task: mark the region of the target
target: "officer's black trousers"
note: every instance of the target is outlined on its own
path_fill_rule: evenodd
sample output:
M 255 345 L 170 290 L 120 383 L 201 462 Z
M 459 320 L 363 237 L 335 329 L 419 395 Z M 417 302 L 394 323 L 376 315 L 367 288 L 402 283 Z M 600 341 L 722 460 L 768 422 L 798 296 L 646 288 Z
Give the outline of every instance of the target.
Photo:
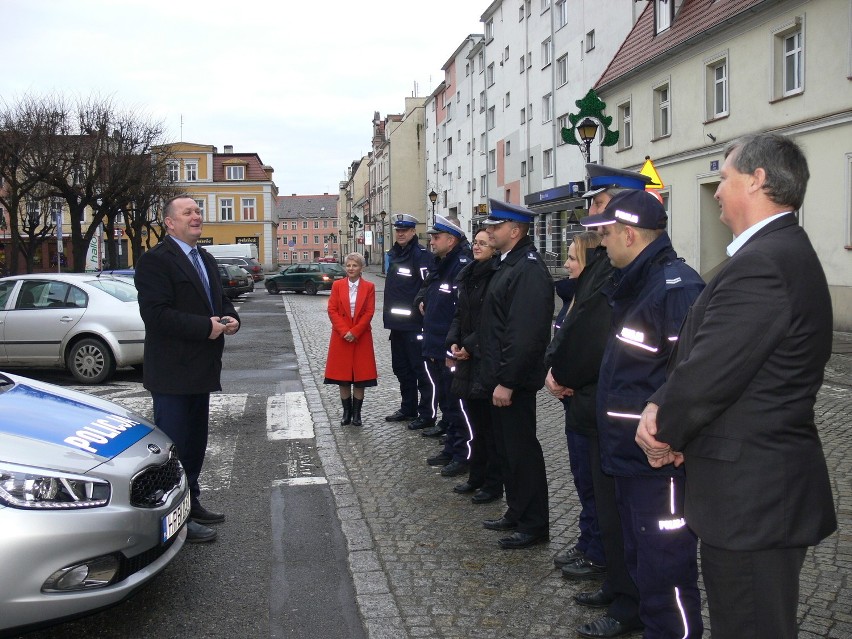
M 418 331 L 405 331 L 391 330 L 390 334 L 392 365 L 392 369 L 399 382 L 401 399 L 400 410 L 405 415 L 418 415 L 425 418 L 434 419 L 435 414 L 434 401 L 434 388 L 427 373 L 422 355 L 422 333 Z M 418 389 L 420 393 L 420 399 L 418 403 Z
M 492 420 L 496 442 L 504 460 L 502 472 L 507 504 L 506 518 L 518 522 L 517 531 L 535 535 L 543 535 L 549 533 L 549 512 L 547 479 L 542 449 L 536 435 L 536 398 L 534 393 L 514 392 L 510 406 L 502 407 L 492 406 Z

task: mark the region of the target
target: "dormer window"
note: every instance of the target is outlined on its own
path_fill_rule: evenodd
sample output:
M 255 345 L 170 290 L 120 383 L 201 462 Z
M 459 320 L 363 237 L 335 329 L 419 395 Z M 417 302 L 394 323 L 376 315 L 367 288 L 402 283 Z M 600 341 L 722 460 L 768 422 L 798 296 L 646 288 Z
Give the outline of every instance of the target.
M 245 180 L 245 167 L 241 165 L 230 165 L 225 167 L 226 173 L 226 180 Z
M 656 28 L 656 32 L 659 33 L 668 29 L 672 23 L 674 12 L 674 0 L 655 0 Z

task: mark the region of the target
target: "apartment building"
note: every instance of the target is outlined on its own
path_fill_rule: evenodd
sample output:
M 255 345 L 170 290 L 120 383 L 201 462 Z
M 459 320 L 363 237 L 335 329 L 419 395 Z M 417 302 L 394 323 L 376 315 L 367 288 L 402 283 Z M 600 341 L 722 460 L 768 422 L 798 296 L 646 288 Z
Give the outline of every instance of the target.
M 366 213 L 369 209 L 370 187 L 370 173 L 369 164 L 372 157 L 372 152 L 358 160 L 353 162 L 347 170 L 347 180 L 339 182 L 338 213 L 338 226 L 341 230 L 342 256 L 355 250 L 362 252 L 367 251 L 378 256 L 381 244 L 384 240 L 380 218 L 370 217 L 369 225 L 365 225 Z
M 284 266 L 294 263 L 316 262 L 320 258 L 332 258 L 339 261 L 347 251 L 345 234 L 341 234 L 338 222 L 338 196 L 325 193 L 321 195 L 303 195 L 279 196 L 276 205 L 276 216 L 278 220 L 277 255 L 279 265 Z
M 224 145 L 224 153 L 218 153 L 215 146 L 182 142 L 169 145 L 167 151 L 173 159 L 168 168 L 170 180 L 196 200 L 204 216 L 204 235 L 198 243 L 212 244 L 253 243 L 258 247 L 259 261 L 266 266 L 274 264 L 277 257 L 278 220 L 274 210 L 277 188 L 272 178 L 273 167 L 263 164 L 257 153 L 235 153 L 232 145 Z
M 799 221 L 810 236 L 828 278 L 837 330 L 852 330 L 852 44 L 852 4 L 847 0 L 732 0 L 717 4 L 700 0 L 647 2 L 642 14 L 594 88 L 605 101 L 621 133 L 618 145 L 600 150 L 604 163 L 636 170 L 650 154 L 666 187 L 662 192 L 669 211 L 669 231 L 678 253 L 703 274 L 723 260 L 732 235 L 719 220 L 719 207 L 714 198 L 725 146 L 742 134 L 769 130 L 794 137 L 808 157 L 811 176 Z

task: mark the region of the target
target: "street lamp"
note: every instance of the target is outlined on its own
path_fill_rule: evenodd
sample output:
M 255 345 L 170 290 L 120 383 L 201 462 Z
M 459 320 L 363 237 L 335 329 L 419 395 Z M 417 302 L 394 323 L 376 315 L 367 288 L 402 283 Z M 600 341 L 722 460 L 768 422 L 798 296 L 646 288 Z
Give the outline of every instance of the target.
M 356 233 L 358 228 L 362 226 L 362 223 L 360 219 L 357 215 L 353 215 L 350 221 L 351 234 L 352 244 L 352 252 L 356 252 L 357 242 Z
M 598 123 L 590 118 L 586 117 L 577 127 L 577 130 L 581 139 L 585 146 L 586 163 L 590 163 L 590 147 L 592 142 L 596 136 L 598 128 Z
M 384 246 L 385 228 L 386 210 L 381 210 L 379 215 L 381 222 L 381 233 L 380 237 L 381 251 L 381 273 L 385 275 L 385 253 Z
M 438 198 L 438 194 L 433 190 L 431 190 L 428 197 L 432 205 L 432 224 L 434 224 L 435 218 L 435 208 L 436 202 Z

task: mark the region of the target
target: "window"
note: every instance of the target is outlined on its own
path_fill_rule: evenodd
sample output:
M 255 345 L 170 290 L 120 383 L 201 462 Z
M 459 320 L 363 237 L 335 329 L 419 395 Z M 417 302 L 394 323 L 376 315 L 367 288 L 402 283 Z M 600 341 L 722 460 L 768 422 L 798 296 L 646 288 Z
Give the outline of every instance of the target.
M 198 178 L 197 175 L 198 164 L 195 162 L 187 162 L 185 165 L 185 176 L 186 181 L 197 181 Z
M 557 86 L 560 87 L 566 85 L 568 82 L 568 55 L 563 56 L 557 60 Z
M 519 8 L 519 22 L 524 20 L 525 10 L 523 5 L 522 4 Z
M 308 261 L 309 257 L 309 253 L 307 251 L 303 251 L 302 256 L 302 260 L 304 261 Z
M 457 178 L 461 178 L 461 166 L 458 166 L 457 169 L 456 176 Z
M 548 149 L 543 151 L 543 165 L 544 177 L 553 177 L 553 149 Z
M 556 29 L 560 28 L 566 25 L 568 20 L 567 0 L 557 0 L 556 5 Z
M 542 13 L 546 11 L 550 8 L 551 4 L 551 0 L 541 0 L 541 9 Z
M 668 29 L 671 25 L 673 17 L 674 4 L 674 0 L 655 0 L 656 28 L 656 32 L 659 33 Z
M 668 83 L 655 87 L 654 92 L 654 139 L 669 136 L 671 132 L 670 88 Z
M 481 73 L 484 69 L 484 52 L 480 52 L 478 55 L 479 67 L 479 72 Z
M 491 149 L 488 153 L 488 172 L 492 172 L 496 171 L 496 151 Z
M 471 181 L 467 181 L 467 193 L 471 193 Z
M 219 203 L 220 215 L 220 221 L 234 221 L 234 202 L 233 198 L 222 198 Z
M 177 182 L 179 179 L 179 166 L 177 162 L 169 162 L 167 165 L 167 177 L 169 182 Z M 76 185 L 82 183 L 82 180 L 75 179 L 74 182 Z
M 530 155 L 529 159 L 528 166 L 529 173 L 532 173 L 534 169 L 534 157 Z
M 526 176 L 527 172 L 527 165 L 526 161 L 522 161 L 521 164 L 521 175 L 522 177 Z
M 461 141 L 461 130 L 460 128 L 457 132 L 457 141 Z
M 314 235 L 313 238 L 313 243 L 315 244 L 319 244 L 320 242 L 320 236 L 318 235 Z
M 491 86 L 495 83 L 494 76 L 494 63 L 492 63 L 487 66 L 486 81 L 487 86 Z
M 780 98 L 798 94 L 802 92 L 804 87 L 804 43 L 801 17 L 797 17 L 774 32 L 774 55 L 773 60 L 774 74 L 774 98 Z
M 206 201 L 202 199 L 195 199 L 195 201 L 200 211 L 200 213 L 202 217 L 202 219 L 206 219 L 205 212 L 205 207 Z
M 451 136 L 449 139 L 448 137 L 446 141 L 447 143 L 447 153 L 448 155 L 452 155 L 453 151 L 453 140 Z
M 632 121 L 631 102 L 627 101 L 617 106 L 618 118 L 619 135 L 618 148 L 621 149 L 632 148 Z
M 504 53 L 503 60 L 506 61 L 509 59 L 510 55 L 510 51 L 509 46 L 506 46 L 504 50 Z
M 302 238 L 302 244 L 308 244 L 308 235 L 303 235 Z
M 511 153 L 511 142 L 506 140 L 505 145 L 505 156 L 509 156 Z
M 297 223 L 296 221 L 292 221 L 290 226 L 291 230 L 296 230 L 297 228 Z M 294 243 L 296 239 L 294 235 L 293 239 Z
M 712 120 L 716 118 L 728 115 L 728 82 L 727 59 L 723 58 L 707 65 L 706 70 L 706 95 L 707 101 L 706 120 Z
M 569 125 L 568 114 L 566 114 L 557 118 L 557 130 L 558 140 L 557 144 L 561 146 L 561 145 L 565 144 L 562 134 L 563 129 L 568 128 Z
M 542 52 L 542 69 L 552 63 L 552 38 L 547 38 L 542 44 L 541 50 Z
M 480 190 L 485 193 L 487 184 L 486 179 L 487 181 L 487 176 L 483 174 L 480 178 L 481 189 Z
M 520 123 L 523 124 L 526 122 L 526 110 L 527 109 L 523 108 L 520 111 Z
M 532 61 L 531 52 L 528 52 L 527 55 L 527 68 L 531 68 L 532 64 Z
M 494 24 L 493 17 L 486 22 L 485 27 L 485 36 L 486 42 L 490 42 L 494 37 Z
M 595 47 L 595 31 L 591 30 L 586 34 L 585 39 L 585 51 L 588 52 L 592 51 Z
M 243 221 L 256 221 L 256 202 L 255 198 L 241 198 L 242 218 Z
M 479 112 L 484 112 L 485 110 L 485 104 L 486 102 L 485 97 L 485 93 L 483 90 L 480 94 L 480 107 Z
M 507 92 L 505 96 L 505 102 L 504 107 L 506 107 L 510 106 L 510 92 Z
M 309 225 L 307 220 L 303 220 L 302 223 L 302 229 L 308 229 Z
M 241 165 L 231 165 L 226 167 L 226 180 L 245 180 L 245 167 Z
M 486 125 L 488 130 L 494 129 L 495 125 L 495 107 L 492 106 L 488 109 L 486 121 Z
M 314 229 L 318 229 L 320 228 L 319 224 L 319 220 L 314 220 L 313 223 L 313 227 Z
M 469 117 L 471 113 L 471 105 L 469 102 L 466 106 L 466 116 Z
M 467 78 L 470 74 L 470 63 L 466 63 L 465 68 L 465 75 Z
M 461 98 L 460 93 L 460 91 L 457 91 L 456 96 L 456 102 L 459 103 Z
M 452 110 L 453 105 L 450 101 L 449 103 L 447 103 L 445 107 L 447 119 L 448 122 L 452 119 L 453 109 Z
M 542 98 L 542 122 L 545 123 L 551 121 L 553 116 L 552 113 L 552 107 L 553 103 L 552 98 L 552 94 L 548 94 Z
M 523 74 L 525 70 L 526 66 L 525 61 L 525 56 L 521 55 L 519 59 L 520 65 L 520 73 Z
M 469 140 L 466 145 L 467 152 L 467 156 L 471 154 L 471 143 Z

